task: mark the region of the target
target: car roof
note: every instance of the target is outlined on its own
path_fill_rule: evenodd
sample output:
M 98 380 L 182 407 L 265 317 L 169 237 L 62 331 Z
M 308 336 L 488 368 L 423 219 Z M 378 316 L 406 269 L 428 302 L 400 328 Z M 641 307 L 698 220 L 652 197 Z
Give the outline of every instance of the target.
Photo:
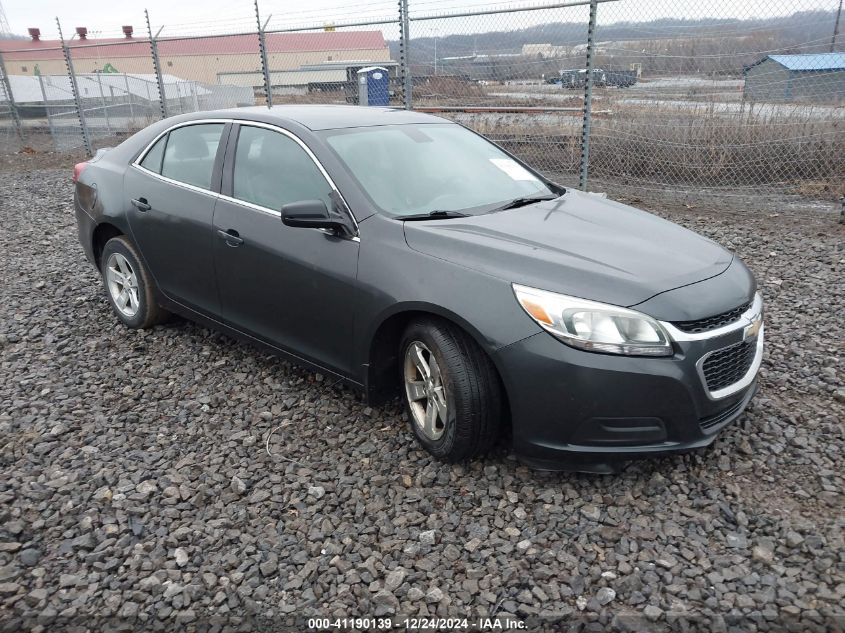
M 448 120 L 427 114 L 397 108 L 383 107 L 365 107 L 349 105 L 281 105 L 272 107 L 256 106 L 196 113 L 196 118 L 230 118 L 251 120 L 268 123 L 295 122 L 313 131 L 398 124 L 423 124 L 450 123 Z

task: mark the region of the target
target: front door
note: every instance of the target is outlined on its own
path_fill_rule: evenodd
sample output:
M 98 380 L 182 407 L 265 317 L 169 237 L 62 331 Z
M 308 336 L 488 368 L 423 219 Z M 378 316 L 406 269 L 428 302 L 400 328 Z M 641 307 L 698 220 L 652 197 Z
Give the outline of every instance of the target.
M 220 310 L 213 267 L 212 240 L 212 219 L 220 184 L 213 181 L 219 177 L 223 149 L 219 147 L 226 123 L 204 123 L 187 125 L 173 129 L 159 140 L 146 154 L 138 165 L 133 165 L 126 171 L 124 189 L 129 206 L 127 214 L 133 238 L 159 288 L 168 297 L 198 311 L 215 316 Z
M 223 317 L 230 323 L 290 352 L 344 374 L 350 374 L 357 263 L 359 244 L 357 238 L 338 237 L 320 230 L 289 227 L 282 224 L 280 210 L 283 204 L 305 200 L 323 199 L 330 208 L 332 187 L 310 154 L 295 136 L 270 128 L 243 124 L 232 132 L 231 144 L 237 136 L 237 146 L 228 150 L 223 193 L 214 211 L 214 258 Z

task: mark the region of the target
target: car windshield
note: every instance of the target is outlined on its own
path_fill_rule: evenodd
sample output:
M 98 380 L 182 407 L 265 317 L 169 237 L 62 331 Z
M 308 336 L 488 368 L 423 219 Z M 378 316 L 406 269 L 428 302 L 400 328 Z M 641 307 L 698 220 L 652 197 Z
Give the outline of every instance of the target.
M 379 210 L 398 217 L 437 212 L 485 213 L 516 199 L 553 196 L 553 191 L 537 177 L 491 143 L 459 125 L 446 123 L 440 124 L 394 125 L 326 131 L 323 135 L 329 145 L 349 170 Z

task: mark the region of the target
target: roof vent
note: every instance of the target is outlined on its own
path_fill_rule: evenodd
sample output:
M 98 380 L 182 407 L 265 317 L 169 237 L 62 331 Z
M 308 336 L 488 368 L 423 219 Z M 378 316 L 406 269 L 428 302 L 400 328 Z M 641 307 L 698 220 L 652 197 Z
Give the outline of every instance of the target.
M 41 33 L 39 28 L 28 28 L 28 32 L 31 37 L 33 41 L 40 41 L 40 39 Z
M 76 32 L 79 37 L 80 40 L 86 40 L 87 38 L 87 34 L 88 32 L 86 27 L 76 27 Z
M 133 27 L 130 25 L 125 25 L 121 27 L 124 34 L 127 39 L 131 39 L 133 35 Z

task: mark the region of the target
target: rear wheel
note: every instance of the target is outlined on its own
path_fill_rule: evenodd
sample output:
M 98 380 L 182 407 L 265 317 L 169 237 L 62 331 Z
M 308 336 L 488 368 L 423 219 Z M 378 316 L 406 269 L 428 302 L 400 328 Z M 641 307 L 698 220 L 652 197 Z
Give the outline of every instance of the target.
M 439 459 L 450 462 L 461 461 L 484 453 L 492 447 L 498 437 L 502 413 L 502 394 L 498 377 L 490 360 L 479 347 L 466 333 L 446 322 L 426 319 L 411 323 L 405 332 L 401 345 L 403 392 L 412 430 L 419 441 L 426 450 Z
M 134 329 L 145 329 L 165 320 L 169 314 L 155 302 L 151 277 L 142 262 L 135 248 L 124 235 L 110 239 L 105 245 L 101 257 L 101 272 L 107 296 L 115 314 L 124 325 Z

